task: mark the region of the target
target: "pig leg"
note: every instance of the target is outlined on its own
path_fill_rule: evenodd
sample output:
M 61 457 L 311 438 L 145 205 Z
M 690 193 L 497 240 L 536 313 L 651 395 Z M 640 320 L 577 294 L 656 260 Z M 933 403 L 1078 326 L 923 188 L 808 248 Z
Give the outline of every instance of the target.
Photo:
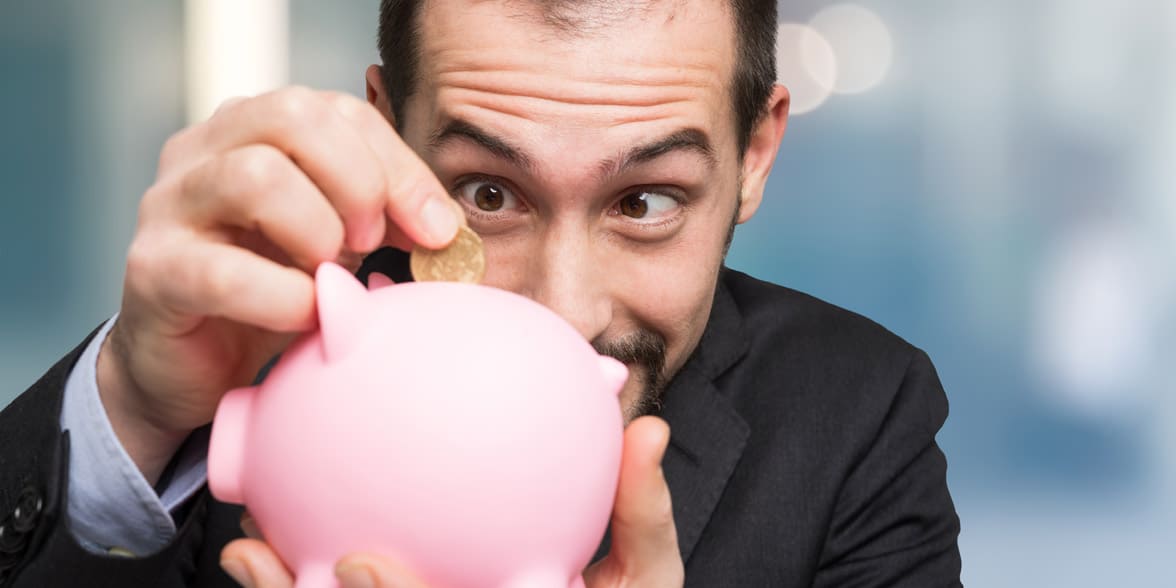
M 584 583 L 581 575 L 577 573 L 569 580 L 567 572 L 557 568 L 542 568 L 529 570 L 515 576 L 499 588 L 584 588 Z
M 339 585 L 332 566 L 330 565 L 318 563 L 311 563 L 300 568 L 296 575 L 294 588 L 338 588 Z

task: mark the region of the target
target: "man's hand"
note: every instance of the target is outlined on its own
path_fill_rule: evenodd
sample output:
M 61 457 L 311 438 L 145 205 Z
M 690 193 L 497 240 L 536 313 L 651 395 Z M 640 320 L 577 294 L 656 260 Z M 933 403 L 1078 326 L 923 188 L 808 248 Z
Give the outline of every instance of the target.
M 585 570 L 584 577 L 588 588 L 637 587 L 653 586 L 662 587 L 683 586 L 684 569 L 679 550 L 676 528 L 673 518 L 671 495 L 660 466 L 671 434 L 665 421 L 655 417 L 641 417 L 631 422 L 625 431 L 621 473 L 611 523 L 611 548 L 608 556 Z
M 655 417 L 642 417 L 633 421 L 625 430 L 621 471 L 611 523 L 612 547 L 609 555 L 583 572 L 587 588 L 652 587 L 678 587 L 684 583 L 684 568 L 680 557 L 670 495 L 660 466 L 669 438 L 669 429 L 665 422 Z M 290 588 L 294 579 L 274 552 L 262 541 L 250 521 L 245 520 L 242 527 L 254 538 L 235 540 L 222 551 L 222 567 L 235 579 L 247 588 Z M 341 559 L 335 568 L 342 588 L 425 588 L 426 584 L 407 567 L 389 558 L 371 554 L 355 554 Z
M 211 421 L 221 396 L 230 389 L 249 384 L 265 361 L 280 351 L 295 333 L 315 326 L 313 272 L 320 262 L 334 260 L 354 269 L 363 254 L 386 244 L 408 249 L 414 242 L 437 249 L 451 241 L 461 221 L 460 209 L 417 155 L 401 141 L 388 121 L 370 104 L 345 94 L 288 88 L 253 98 L 227 101 L 209 120 L 173 135 L 162 150 L 157 178 L 142 198 L 136 232 L 129 250 L 120 314 L 98 357 L 99 392 L 116 434 L 149 482 L 153 483 L 189 431 Z

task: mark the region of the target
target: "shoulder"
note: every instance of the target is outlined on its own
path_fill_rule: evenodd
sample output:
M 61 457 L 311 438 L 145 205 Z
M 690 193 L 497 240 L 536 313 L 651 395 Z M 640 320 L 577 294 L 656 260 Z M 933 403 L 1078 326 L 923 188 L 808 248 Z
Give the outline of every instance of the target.
M 747 425 L 749 435 L 731 486 L 724 495 L 742 511 L 753 512 L 745 504 L 763 505 L 731 528 L 745 536 L 747 525 L 755 525 L 776 544 L 794 545 L 795 556 L 818 567 L 816 583 L 842 585 L 869 576 L 875 578 L 958 576 L 957 521 L 944 479 L 945 462 L 933 439 L 946 418 L 946 397 L 924 352 L 868 318 L 791 289 L 760 281 L 735 271 L 725 270 L 719 295 L 738 311 L 734 330 L 745 343 L 747 353 L 714 383 Z M 917 584 L 957 584 L 938 579 Z
M 741 331 L 751 344 L 751 352 L 779 356 L 786 354 L 794 359 L 802 358 L 822 364 L 867 363 L 898 361 L 910 358 L 919 351 L 906 341 L 871 319 L 798 291 L 760 280 L 735 270 L 725 269 L 722 278 L 722 285 L 730 295 L 741 316 Z
M 735 270 L 724 270 L 722 285 L 734 303 L 740 318 L 739 332 L 747 345 L 747 353 L 722 381 L 728 395 L 750 421 L 770 419 L 773 425 L 781 422 L 838 423 L 864 431 L 876 430 L 904 389 L 916 385 L 933 391 L 922 399 L 931 413 L 946 412 L 946 399 L 938 389 L 938 379 L 925 353 L 871 319 L 795 290 L 758 280 Z

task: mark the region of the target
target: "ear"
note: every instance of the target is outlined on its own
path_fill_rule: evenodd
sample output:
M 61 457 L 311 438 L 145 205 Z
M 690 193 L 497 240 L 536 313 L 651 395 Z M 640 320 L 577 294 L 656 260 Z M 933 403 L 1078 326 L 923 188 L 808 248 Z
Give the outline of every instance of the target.
M 382 71 L 381 66 L 373 64 L 368 66 L 365 73 L 366 91 L 366 95 L 367 101 L 371 104 L 388 119 L 389 123 L 395 126 L 394 114 L 392 111 L 388 95 L 384 88 L 381 73 Z
M 600 366 L 605 379 L 609 386 L 613 388 L 612 393 L 619 395 L 624 386 L 627 381 L 629 373 L 627 367 L 621 362 L 609 356 L 600 355 L 599 360 Z
M 368 276 L 368 290 L 371 291 L 381 288 L 394 285 L 394 281 L 384 274 L 377 272 L 371 272 Z
M 767 105 L 767 111 L 752 131 L 747 148 L 744 154 L 741 175 L 742 180 L 741 205 L 738 222 L 743 224 L 753 216 L 762 200 L 764 188 L 777 154 L 779 145 L 786 128 L 790 99 L 789 91 L 781 84 L 775 84 Z
M 316 301 L 324 358 L 329 361 L 345 357 L 358 339 L 358 335 L 364 327 L 364 309 L 367 293 L 362 284 L 344 268 L 332 262 L 321 263 L 316 272 Z

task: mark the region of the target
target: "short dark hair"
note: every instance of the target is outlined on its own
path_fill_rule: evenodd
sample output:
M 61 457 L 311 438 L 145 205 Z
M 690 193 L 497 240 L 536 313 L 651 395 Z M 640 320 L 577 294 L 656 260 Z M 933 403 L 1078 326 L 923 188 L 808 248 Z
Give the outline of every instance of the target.
M 764 114 L 776 77 L 775 48 L 777 8 L 775 0 L 723 0 L 730 3 L 734 17 L 734 32 L 737 44 L 735 68 L 731 86 L 732 102 L 737 132 L 738 150 L 741 155 L 747 148 L 752 130 Z M 420 30 L 417 14 L 424 0 L 381 0 L 379 12 L 378 47 L 382 62 L 381 77 L 395 119 L 398 125 L 404 120 L 404 108 L 417 80 Z M 618 0 L 578 0 L 584 2 L 609 2 Z M 530 0 L 543 5 L 554 0 Z

